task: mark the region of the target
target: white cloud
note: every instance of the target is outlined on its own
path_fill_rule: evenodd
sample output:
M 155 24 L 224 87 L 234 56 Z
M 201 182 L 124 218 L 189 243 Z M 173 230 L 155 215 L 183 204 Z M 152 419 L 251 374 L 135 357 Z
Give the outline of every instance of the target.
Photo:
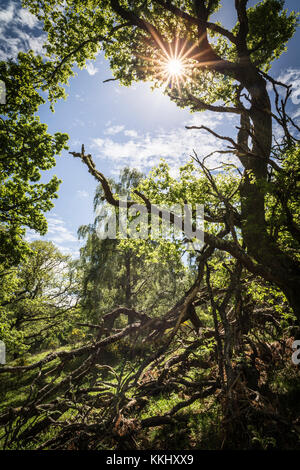
M 43 33 L 41 29 L 36 29 L 33 33 L 29 34 L 26 32 L 26 28 L 35 29 L 38 23 L 38 19 L 27 10 L 19 7 L 16 3 L 10 2 L 6 9 L 0 12 L 0 25 L 1 35 L 5 37 L 5 41 L 2 41 L 0 45 L 0 60 L 6 60 L 9 58 L 16 58 L 19 51 L 27 52 L 30 48 L 36 53 L 41 54 L 43 51 L 42 47 L 46 40 L 46 34 Z
M 300 118 L 300 111 L 299 107 L 300 101 L 300 68 L 288 68 L 283 70 L 277 78 L 278 81 L 292 86 L 291 89 L 290 100 L 289 105 L 287 110 L 289 115 L 294 119 Z M 286 89 L 278 85 L 277 89 L 279 94 L 285 98 L 286 93 Z M 268 90 L 272 92 L 272 85 L 268 82 Z
M 25 32 L 21 31 L 18 32 L 19 36 L 19 43 L 18 45 L 19 49 L 27 51 L 31 49 L 37 54 L 42 54 L 43 52 L 43 44 L 45 43 L 46 39 L 46 34 L 43 34 L 38 37 L 34 37 Z
M 56 244 L 57 247 L 61 253 L 65 255 L 69 255 L 73 257 L 71 258 L 77 258 L 80 256 L 80 252 L 79 249 L 75 249 L 61 245 Z
M 15 6 L 13 2 L 10 2 L 6 9 L 1 11 L 0 12 L 0 20 L 1 24 L 2 22 L 7 24 L 7 23 L 11 22 L 14 17 L 14 14 Z
M 69 127 L 84 127 L 86 124 L 85 120 L 84 120 L 80 118 L 75 117 L 72 122 L 71 120 L 70 122 L 71 126 Z
M 295 119 L 299 117 L 300 117 L 300 108 L 293 114 L 292 118 Z
M 48 223 L 48 227 L 47 238 L 56 243 L 73 242 L 77 242 L 77 239 L 69 229 L 65 226 L 65 222 L 61 219 L 57 217 L 50 217 L 47 219 Z
M 78 101 L 83 102 L 84 100 L 84 99 L 81 94 L 77 93 L 76 95 L 75 93 L 75 97 Z
M 296 106 L 300 104 L 300 68 L 288 68 L 281 73 L 277 78 L 277 80 L 288 85 L 292 85 L 290 99 L 292 103 Z M 297 109 L 289 109 L 290 116 L 294 119 L 299 118 L 300 114 L 300 110 L 298 106 Z M 278 87 L 278 90 L 281 95 L 285 96 L 286 90 L 282 87 Z M 271 88 L 270 84 L 269 86 L 270 90 Z
M 109 135 L 114 135 L 121 132 L 125 127 L 124 125 L 114 125 L 116 126 L 111 126 L 106 129 L 105 128 L 104 134 Z
M 80 243 L 71 230 L 68 229 L 64 220 L 60 217 L 54 214 L 47 218 L 48 226 L 48 231 L 46 235 L 42 237 L 39 234 L 32 230 L 27 230 L 26 235 L 26 239 L 29 243 L 35 240 L 41 240 L 50 241 L 54 243 L 59 249 L 63 254 L 69 254 L 76 258 L 79 254 Z
M 86 69 L 89 75 L 93 76 L 94 75 L 98 72 L 98 68 L 94 66 L 95 65 L 91 62 L 87 62 L 86 65 Z
M 89 193 L 85 190 L 77 190 L 77 192 L 76 193 L 79 198 L 82 199 L 89 197 Z
M 97 150 L 94 153 L 95 157 L 113 162 L 115 172 L 126 165 L 145 171 L 158 164 L 161 158 L 164 158 L 169 164 L 174 172 L 189 159 L 194 149 L 201 158 L 215 150 L 220 149 L 224 149 L 224 143 L 207 132 L 203 130 L 186 130 L 183 125 L 181 128 L 175 128 L 168 131 L 161 129 L 153 133 L 139 134 L 135 131 L 131 130 L 125 130 L 123 135 L 130 138 L 124 141 L 121 136 L 113 137 L 101 137 L 94 139 L 92 146 Z M 214 130 L 221 122 L 223 116 L 213 115 L 207 112 L 193 115 L 189 121 L 184 124 L 191 126 L 199 126 L 204 125 Z M 216 155 L 210 159 L 210 164 L 214 165 L 221 162 L 220 155 Z M 222 161 L 237 161 L 232 157 L 224 157 L 223 154 Z
M 23 50 L 20 45 L 21 42 L 19 38 L 7 38 L 6 41 L 1 44 L 0 55 L 0 60 L 6 60 L 9 58 L 15 58 L 20 50 Z
M 124 133 L 125 136 L 133 137 L 137 137 L 138 135 L 137 131 L 133 130 L 125 130 Z
M 38 23 L 38 19 L 26 9 L 20 8 L 14 3 L 10 2 L 5 10 L 0 11 L 0 23 L 3 23 L 4 26 L 6 26 L 10 23 L 18 24 L 17 23 L 21 24 L 30 28 L 34 28 Z
M 292 90 L 291 97 L 292 103 L 296 105 L 300 104 L 300 69 L 298 68 L 288 68 L 280 74 L 277 80 L 286 84 L 292 85 Z
M 29 28 L 33 28 L 37 25 L 38 21 L 38 19 L 26 9 L 21 9 L 19 12 L 18 16 L 20 23 L 29 27 Z

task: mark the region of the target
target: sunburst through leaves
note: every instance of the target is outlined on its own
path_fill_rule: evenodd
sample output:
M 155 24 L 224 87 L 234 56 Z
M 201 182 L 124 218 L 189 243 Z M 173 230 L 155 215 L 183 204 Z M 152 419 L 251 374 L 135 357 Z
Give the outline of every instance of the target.
M 196 60 L 199 56 L 199 51 L 195 54 L 193 54 L 195 48 L 199 45 L 195 42 L 191 47 L 187 48 L 187 41 L 183 42 L 177 37 L 173 44 L 166 45 L 158 38 L 156 38 L 157 45 L 159 46 L 159 51 L 157 51 L 155 57 L 138 56 L 143 60 L 146 61 L 150 64 L 141 68 L 148 72 L 150 72 L 156 80 L 162 83 L 167 87 L 176 89 L 180 93 L 181 88 L 186 80 L 192 80 L 192 69 L 196 66 Z

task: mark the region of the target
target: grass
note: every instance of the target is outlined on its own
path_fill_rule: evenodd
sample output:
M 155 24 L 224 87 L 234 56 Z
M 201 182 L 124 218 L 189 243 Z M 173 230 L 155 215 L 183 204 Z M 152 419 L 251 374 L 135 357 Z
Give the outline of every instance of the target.
M 137 441 L 141 449 L 179 450 L 204 449 L 212 450 L 221 448 L 223 439 L 221 426 L 222 420 L 221 408 L 215 394 L 205 399 L 196 401 L 179 411 L 176 415 L 184 419 L 166 426 L 160 426 L 146 430 L 139 434 Z M 299 370 L 291 365 L 276 370 L 269 383 L 272 392 L 277 395 L 279 403 L 296 413 L 300 413 L 300 403 L 298 399 L 300 392 Z M 0 397 L 1 401 L 0 410 L 17 407 L 23 404 L 28 395 L 30 385 L 38 373 L 38 369 L 12 374 L 1 374 L 0 379 Z M 137 417 L 139 421 L 150 417 L 168 414 L 175 405 L 190 398 L 184 394 L 179 383 L 178 390 L 174 392 L 167 392 L 151 397 Z M 97 385 L 97 379 L 112 383 L 111 392 L 117 393 L 116 387 L 121 373 L 123 373 L 123 379 L 129 374 L 135 374 L 139 363 L 127 361 L 123 370 L 125 360 L 115 348 L 111 348 L 106 352 L 111 355 L 112 363 L 118 357 L 115 367 L 116 376 L 102 367 L 100 362 L 91 375 Z M 212 373 L 213 367 L 208 370 L 195 366 L 185 369 L 174 364 L 172 371 L 177 377 L 194 382 L 199 382 L 206 379 Z M 249 436 L 253 438 L 253 443 L 261 448 L 273 446 L 275 441 L 271 439 L 273 434 L 255 422 L 253 429 L 249 429 Z M 34 449 L 43 443 L 55 437 L 59 431 L 59 426 L 52 426 L 39 434 L 37 440 L 24 444 L 24 449 Z M 43 359 L 54 350 L 49 350 L 10 362 L 10 366 L 23 365 L 30 365 Z M 61 374 L 53 383 L 58 384 L 70 372 L 82 363 L 83 357 L 76 357 L 68 362 Z M 57 423 L 76 418 L 77 410 L 70 408 L 59 416 Z M 204 349 L 191 354 L 190 359 L 204 359 L 208 351 Z M 44 366 L 42 371 L 50 371 L 55 365 L 59 364 L 59 359 L 55 359 L 51 363 Z M 180 348 L 164 357 L 166 362 L 173 356 L 180 354 L 184 349 Z M 67 351 L 81 345 L 80 344 L 61 347 L 54 351 Z M 90 383 L 91 373 L 79 384 L 84 387 Z M 135 387 L 126 392 L 127 398 L 133 397 L 137 391 Z M 33 417 L 23 427 L 22 432 L 33 424 Z M 51 374 L 44 378 L 44 385 L 52 380 Z M 97 397 L 98 392 L 91 392 L 90 396 Z M 157 371 L 153 367 L 152 372 L 155 376 Z M 100 359 L 107 361 L 107 356 Z M 49 395 L 48 400 L 55 398 Z M 42 415 L 37 421 L 44 419 Z
M 0 411 L 8 407 L 17 407 L 21 405 L 28 395 L 30 386 L 33 381 L 38 375 L 39 369 L 34 369 L 27 371 L 20 371 L 14 374 L 8 373 L 4 373 L 0 375 Z M 12 361 L 7 364 L 12 367 L 19 366 L 28 366 L 40 361 L 53 352 L 55 351 L 51 349 L 36 354 L 26 355 Z M 55 359 L 43 367 L 43 371 L 46 372 L 50 371 L 55 365 L 59 364 L 59 359 Z M 75 364 L 71 360 L 67 367 L 62 371 L 61 378 L 65 376 L 68 371 L 73 369 Z M 56 352 L 65 351 L 69 351 L 73 349 L 75 345 L 68 345 L 55 349 Z M 51 382 L 51 375 L 45 378 L 45 384 Z M 75 346 L 79 347 L 80 343 Z

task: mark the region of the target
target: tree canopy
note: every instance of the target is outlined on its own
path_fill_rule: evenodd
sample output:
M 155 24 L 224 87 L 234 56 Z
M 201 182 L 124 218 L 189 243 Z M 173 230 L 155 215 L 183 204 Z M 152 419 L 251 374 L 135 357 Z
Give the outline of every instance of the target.
M 12 159 L 3 157 L 4 199 L 0 229 L 4 235 L 3 251 L 13 266 L 0 276 L 1 336 L 16 347 L 19 357 L 0 368 L 2 399 L 0 445 L 6 449 L 133 449 L 226 448 L 244 449 L 299 448 L 299 363 L 295 359 L 300 317 L 299 286 L 299 125 L 286 111 L 292 87 L 269 76 L 272 61 L 282 55 L 298 24 L 297 14 L 286 12 L 283 0 L 263 0 L 250 7 L 247 0 L 232 1 L 232 29 L 228 29 L 218 21 L 218 13 L 229 6 L 220 0 L 86 0 L 24 0 L 23 4 L 40 19 L 47 36 L 44 58 L 21 54 L 17 63 L 0 64 L 8 89 L 7 117 L 1 121 L 3 140 Z M 164 160 L 146 176 L 126 167 L 118 181 L 106 178 L 84 146 L 69 153 L 80 159 L 99 184 L 94 198 L 95 222 L 79 227 L 79 236 L 86 240 L 78 261 L 72 262 L 47 242 L 34 242 L 26 260 L 19 257 L 24 225 L 45 234 L 46 226 L 43 212 L 49 209 L 59 183 L 55 178 L 45 185 L 38 185 L 39 172 L 54 165 L 54 155 L 66 147 L 65 134 L 50 136 L 34 114 L 42 100 L 38 90 L 47 91 L 51 103 L 65 95 L 64 86 L 73 74 L 74 64 L 82 68 L 103 49 L 115 79 L 127 86 L 141 79 L 162 87 L 175 103 L 194 112 L 206 111 L 234 117 L 231 135 L 220 135 L 207 126 L 187 127 L 206 131 L 225 145 L 208 155 L 193 154 L 190 162 L 183 162 L 175 178 Z M 108 202 L 119 217 L 120 201 L 126 195 L 126 210 L 138 203 L 146 208 L 148 220 L 154 205 L 162 219 L 162 206 L 203 204 L 204 208 L 204 243 L 187 256 L 188 237 L 181 236 L 177 240 L 129 239 L 99 239 L 96 225 L 104 222 L 97 209 Z M 209 157 L 218 153 L 221 161 L 217 168 L 210 168 Z M 221 163 L 223 153 L 236 159 L 231 163 Z M 172 72 L 169 66 L 174 59 L 181 72 Z M 172 225 L 177 219 L 171 208 L 168 213 Z M 33 354 L 39 347 L 47 349 L 39 354 Z
M 47 170 L 55 166 L 55 157 L 64 149 L 68 138 L 67 134 L 58 132 L 53 136 L 47 132 L 47 125 L 42 123 L 36 113 L 40 105 L 45 102 L 38 90 L 36 84 L 36 72 L 33 64 L 38 68 L 42 63 L 42 58 L 29 54 L 19 53 L 17 61 L 0 62 L 0 77 L 6 86 L 6 103 L 0 105 L 1 116 L 0 125 L 0 140 L 1 144 L 0 173 L 1 182 L 0 193 L 0 264 L 8 266 L 20 260 L 26 251 L 26 245 L 24 241 L 25 229 L 30 228 L 43 235 L 47 230 L 47 224 L 44 213 L 53 207 L 53 201 L 57 196 L 59 181 L 55 175 L 48 183 L 39 183 L 41 176 L 41 171 Z
M 294 33 L 297 23 L 297 15 L 292 12 L 289 16 L 284 8 L 284 2 L 277 0 L 267 0 L 257 3 L 253 8 L 247 8 L 247 1 L 235 1 L 236 24 L 230 31 L 211 19 L 222 3 L 200 1 L 179 3 L 159 1 L 149 2 L 120 2 L 116 1 L 92 2 L 84 6 L 76 2 L 66 2 L 63 8 L 59 8 L 60 2 L 43 2 L 43 12 L 39 10 L 40 3 L 30 3 L 30 7 L 44 22 L 50 40 L 46 49 L 56 64 L 57 79 L 64 80 L 70 74 L 73 63 L 83 66 L 86 60 L 94 57 L 98 49 L 103 48 L 110 61 L 113 74 L 125 84 L 129 84 L 134 80 L 151 80 L 161 82 L 166 59 L 184 57 L 185 74 L 179 86 L 172 86 L 167 93 L 181 106 L 188 106 L 194 111 L 208 110 L 219 113 L 232 113 L 239 116 L 240 124 L 236 138 L 218 135 L 204 126 L 200 127 L 228 143 L 227 148 L 238 157 L 244 172 L 239 185 L 240 199 L 239 218 L 235 212 L 231 214 L 241 232 L 246 251 L 238 244 L 213 238 L 206 232 L 206 242 L 225 250 L 242 261 L 254 272 L 259 272 L 282 289 L 299 319 L 298 281 L 299 261 L 271 238 L 266 216 L 266 201 L 270 171 L 285 171 L 276 162 L 279 153 L 274 152 L 272 136 L 273 120 L 282 127 L 284 134 L 281 144 L 281 156 L 287 150 L 297 153 L 297 140 L 292 131 L 298 131 L 297 125 L 286 115 L 285 105 L 276 100 L 274 114 L 267 88 L 268 81 L 274 88 L 275 96 L 280 97 L 276 87 L 282 86 L 290 94 L 289 88 L 268 76 L 267 72 L 273 60 L 284 51 L 288 40 Z M 285 217 L 289 220 L 285 230 L 300 233 L 288 203 L 284 204 Z M 264 18 L 268 18 L 269 31 L 267 35 L 262 32 Z M 260 249 L 256 246 L 260 239 Z M 231 210 L 227 204 L 227 212 Z

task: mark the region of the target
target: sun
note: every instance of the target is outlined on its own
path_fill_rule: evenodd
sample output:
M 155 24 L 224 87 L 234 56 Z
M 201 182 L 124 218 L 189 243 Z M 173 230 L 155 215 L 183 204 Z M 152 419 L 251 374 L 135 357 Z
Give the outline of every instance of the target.
M 153 78 L 162 84 L 167 88 L 178 91 L 179 95 L 181 95 L 181 88 L 184 88 L 186 82 L 194 81 L 193 75 L 193 71 L 199 58 L 199 52 L 195 51 L 194 50 L 199 43 L 194 43 L 187 49 L 187 40 L 183 41 L 178 35 L 172 44 L 165 45 L 158 37 L 154 38 L 158 46 L 153 57 L 139 54 L 136 55 L 147 64 L 141 65 L 140 69 L 145 71 L 151 74 Z
M 170 75 L 175 76 L 179 76 L 183 74 L 184 70 L 184 66 L 181 60 L 175 58 L 169 60 L 166 65 L 167 71 Z

